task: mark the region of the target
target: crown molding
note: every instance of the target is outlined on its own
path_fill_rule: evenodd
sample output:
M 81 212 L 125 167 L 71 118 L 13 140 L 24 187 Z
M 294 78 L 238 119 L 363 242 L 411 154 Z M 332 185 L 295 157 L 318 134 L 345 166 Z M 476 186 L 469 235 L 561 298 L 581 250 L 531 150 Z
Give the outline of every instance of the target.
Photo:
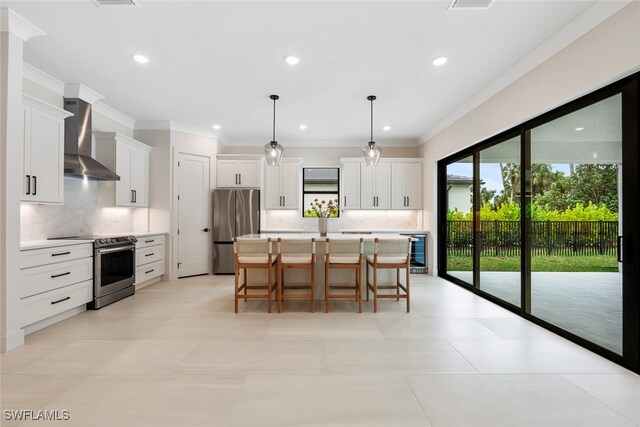
M 535 68 L 590 31 L 634 1 L 626 0 L 613 2 L 604 0 L 600 0 L 590 7 L 511 67 L 457 108 L 425 132 L 419 138 L 419 145 L 423 144 L 500 92 Z
M 93 112 L 100 114 L 118 123 L 123 125 L 129 129 L 134 129 L 136 121 L 132 118 L 124 114 L 105 104 L 101 101 L 96 101 L 92 106 Z
M 37 36 L 44 36 L 47 34 L 11 9 L 5 8 L 0 8 L 0 32 L 8 32 L 14 34 L 25 42 L 31 38 Z
M 163 130 L 179 132 L 215 139 L 223 143 L 226 138 L 222 132 L 218 132 L 200 127 L 170 120 L 139 120 L 135 122 L 134 130 Z
M 363 148 L 367 143 L 365 138 L 359 139 L 355 138 L 347 139 L 323 139 L 301 138 L 278 138 L 278 142 L 285 147 L 308 148 L 321 148 L 325 149 L 334 148 Z M 423 143 L 415 138 L 391 138 L 383 140 L 377 140 L 384 151 L 384 147 L 393 148 L 415 148 Z M 236 137 L 233 143 L 223 143 L 228 147 L 262 147 L 269 141 L 265 138 L 247 137 Z
M 105 98 L 104 96 L 95 91 L 80 83 L 65 83 L 64 96 L 66 98 L 79 98 L 87 102 L 92 105 L 98 101 Z
M 48 74 L 25 62 L 23 64 L 23 78 L 33 82 L 59 95 L 64 96 L 65 83 L 58 79 Z

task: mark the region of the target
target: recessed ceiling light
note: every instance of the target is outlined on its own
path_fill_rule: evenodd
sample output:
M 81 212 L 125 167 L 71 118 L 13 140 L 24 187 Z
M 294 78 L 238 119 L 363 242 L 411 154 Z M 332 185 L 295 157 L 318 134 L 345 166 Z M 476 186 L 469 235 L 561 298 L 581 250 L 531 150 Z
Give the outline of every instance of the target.
M 388 131 L 392 128 L 391 127 L 387 125 L 382 127 L 383 131 Z
M 214 128 L 212 129 L 219 130 L 221 129 L 221 126 L 217 124 L 214 124 L 212 127 Z
M 446 57 L 438 57 L 432 60 L 433 65 L 437 66 L 441 66 L 445 64 L 447 62 L 448 58 Z
M 141 64 L 145 64 L 149 62 L 150 60 L 147 56 L 140 54 L 135 54 L 132 56 L 135 61 Z
M 297 127 L 301 130 L 305 130 L 307 129 L 307 125 L 303 124 L 301 124 Z
M 581 131 L 585 129 L 584 127 L 579 127 L 575 128 L 575 131 Z
M 296 56 L 292 55 L 289 55 L 284 58 L 287 63 L 291 65 L 295 65 L 299 63 L 300 62 L 300 58 Z

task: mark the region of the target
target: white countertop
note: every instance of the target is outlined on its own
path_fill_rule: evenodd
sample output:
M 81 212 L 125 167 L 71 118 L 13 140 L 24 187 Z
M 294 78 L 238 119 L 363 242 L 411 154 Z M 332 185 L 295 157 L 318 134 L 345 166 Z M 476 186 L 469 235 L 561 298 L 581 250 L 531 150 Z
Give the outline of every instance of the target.
M 25 241 L 20 243 L 20 250 L 30 250 L 71 245 L 77 245 L 90 243 L 92 244 L 95 240 L 37 240 L 33 241 Z
M 303 239 L 314 238 L 318 241 L 323 241 L 327 238 L 337 240 L 356 239 L 361 238 L 365 241 L 371 241 L 376 238 L 385 239 L 393 238 L 402 239 L 408 238 L 397 233 L 386 233 L 356 234 L 328 233 L 326 237 L 321 237 L 319 232 L 310 232 L 303 235 L 299 233 L 271 233 L 249 234 L 237 237 L 240 239 L 259 239 L 270 238 L 275 239 L 279 238 L 290 239 Z
M 386 233 L 407 234 L 429 234 L 429 231 L 424 230 L 406 229 L 338 229 L 337 232 L 344 233 Z

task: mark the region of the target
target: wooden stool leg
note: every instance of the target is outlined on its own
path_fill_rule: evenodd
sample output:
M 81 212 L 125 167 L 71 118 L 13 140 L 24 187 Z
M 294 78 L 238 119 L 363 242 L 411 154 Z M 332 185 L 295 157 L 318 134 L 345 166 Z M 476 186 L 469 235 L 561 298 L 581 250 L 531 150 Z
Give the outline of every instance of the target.
M 410 273 L 408 265 L 406 268 L 406 297 L 407 309 L 407 313 L 411 312 L 410 311 Z
M 234 309 L 235 313 L 238 313 L 238 299 L 239 289 L 238 291 L 239 285 L 239 270 L 236 266 L 235 277 L 235 284 L 234 303 Z
M 282 269 L 279 263 L 279 261 L 276 265 L 277 284 L 278 304 L 278 309 L 281 314 L 282 311 L 282 295 L 283 291 L 282 278 Z
M 329 313 L 329 307 L 330 303 L 329 298 L 329 271 L 328 264 L 325 260 L 325 313 Z
M 377 283 L 377 267 L 376 269 L 374 265 L 373 277 L 374 276 L 373 281 L 374 279 L 373 286 L 374 308 L 374 313 L 377 313 L 377 298 L 378 294 Z
M 366 301 L 369 301 L 369 266 L 368 262 L 365 263 L 366 273 L 366 280 L 365 284 L 366 292 Z
M 359 266 L 356 270 L 356 294 L 358 305 L 358 312 L 362 314 L 362 303 L 361 282 L 361 269 Z
M 271 266 L 269 266 L 268 268 L 267 295 L 267 301 L 268 305 L 267 312 L 271 314 L 271 309 L 272 303 L 271 299 L 272 289 L 272 275 Z
M 399 270 L 401 269 L 396 269 L 396 292 L 397 296 L 396 301 L 400 302 L 399 301 L 400 289 L 400 274 Z
M 248 273 L 246 268 L 242 270 L 244 270 L 243 281 L 244 285 L 245 285 L 244 289 L 244 293 L 245 299 L 244 297 L 245 304 L 247 301 L 247 296 L 246 298 L 248 291 L 247 285 L 248 279 Z
M 315 268 L 314 264 L 311 264 L 310 270 L 311 282 L 311 296 L 310 300 L 311 306 L 311 313 L 314 313 L 315 309 L 314 304 L 315 306 L 314 295 L 314 272 Z

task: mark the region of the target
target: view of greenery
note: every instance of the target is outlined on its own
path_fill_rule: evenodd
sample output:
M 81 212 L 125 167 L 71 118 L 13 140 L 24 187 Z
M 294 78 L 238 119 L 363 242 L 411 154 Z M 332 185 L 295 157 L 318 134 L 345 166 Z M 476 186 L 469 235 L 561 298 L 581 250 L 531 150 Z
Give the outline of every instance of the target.
M 618 166 L 614 164 L 587 164 L 569 165 L 569 176 L 560 170 L 554 170 L 550 164 L 533 164 L 532 169 L 532 192 L 533 196 L 530 215 L 531 221 L 618 221 Z M 521 212 L 520 205 L 520 168 L 518 163 L 499 164 L 503 187 L 500 192 L 482 187 L 480 196 L 481 200 L 480 221 L 519 221 Z M 566 256 L 565 255 L 531 255 L 532 271 L 592 271 L 609 272 L 618 271 L 618 264 L 615 256 L 610 254 L 606 255 L 575 254 Z M 482 271 L 520 271 L 520 256 L 497 256 L 485 255 L 483 250 L 481 261 Z M 447 269 L 451 271 L 472 271 L 472 259 L 469 255 L 449 253 L 447 257 Z M 473 221 L 473 212 L 462 212 L 454 209 L 447 212 L 447 221 Z M 470 231 L 463 228 L 457 230 L 456 243 L 459 244 Z M 598 242 L 597 231 L 591 231 L 595 233 L 592 240 Z

